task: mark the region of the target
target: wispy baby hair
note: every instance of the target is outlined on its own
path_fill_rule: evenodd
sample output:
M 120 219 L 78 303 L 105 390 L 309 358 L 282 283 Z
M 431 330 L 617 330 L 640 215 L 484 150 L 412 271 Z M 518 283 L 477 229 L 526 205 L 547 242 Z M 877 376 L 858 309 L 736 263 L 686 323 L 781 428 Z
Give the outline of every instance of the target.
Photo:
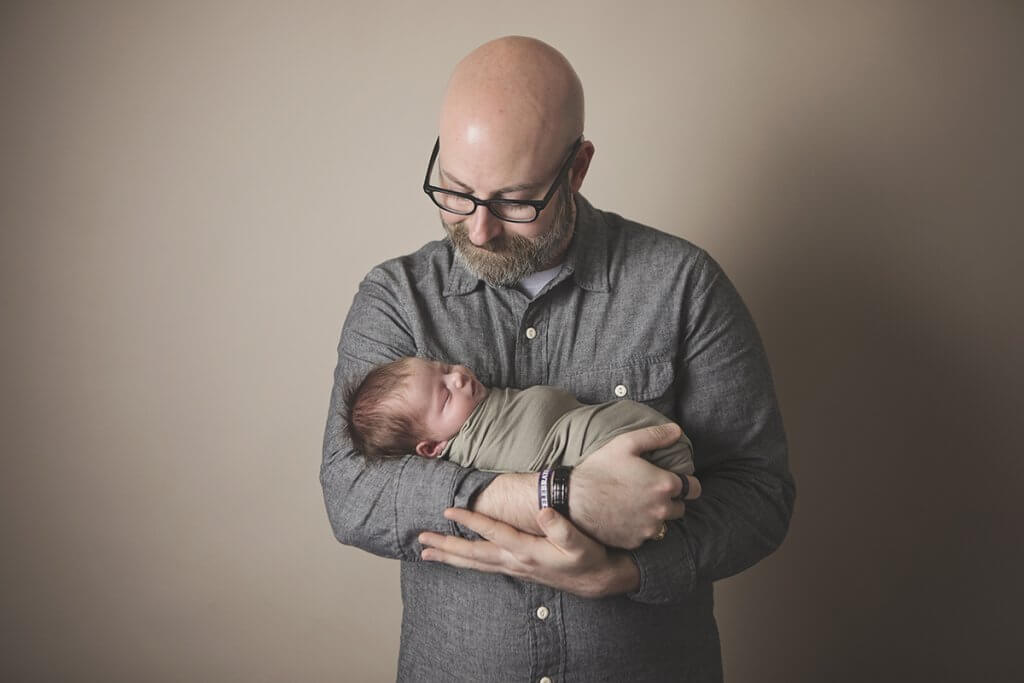
M 417 442 L 416 435 L 421 431 L 421 426 L 414 416 L 401 409 L 402 392 L 408 379 L 413 373 L 412 358 L 407 357 L 375 367 L 352 391 L 345 401 L 347 431 L 354 447 L 368 459 L 394 457 L 414 453 Z

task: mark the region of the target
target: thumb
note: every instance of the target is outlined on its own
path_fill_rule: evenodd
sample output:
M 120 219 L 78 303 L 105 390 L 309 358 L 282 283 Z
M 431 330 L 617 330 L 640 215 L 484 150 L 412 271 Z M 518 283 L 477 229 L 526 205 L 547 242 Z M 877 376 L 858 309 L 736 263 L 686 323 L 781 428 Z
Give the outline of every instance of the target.
M 552 508 L 544 508 L 537 513 L 536 520 L 540 528 L 549 541 L 560 548 L 565 549 L 575 546 L 576 537 L 579 532 L 568 520 Z
M 625 434 L 629 439 L 630 450 L 638 454 L 645 453 L 669 446 L 679 440 L 682 434 L 681 428 L 675 423 L 670 422 L 637 430 Z

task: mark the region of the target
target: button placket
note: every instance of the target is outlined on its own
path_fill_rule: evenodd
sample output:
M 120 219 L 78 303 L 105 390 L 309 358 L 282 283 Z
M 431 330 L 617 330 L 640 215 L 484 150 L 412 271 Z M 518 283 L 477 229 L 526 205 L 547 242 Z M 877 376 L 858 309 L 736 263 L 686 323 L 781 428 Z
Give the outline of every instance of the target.
M 516 346 L 516 382 L 522 387 L 545 384 L 548 368 L 546 334 L 547 313 L 542 303 L 532 300 L 519 320 L 519 334 Z
M 565 644 L 563 640 L 562 609 L 561 597 L 556 591 L 541 585 L 526 584 L 525 605 L 529 615 L 529 628 L 534 648 L 531 653 L 531 680 L 560 680 L 564 673 Z

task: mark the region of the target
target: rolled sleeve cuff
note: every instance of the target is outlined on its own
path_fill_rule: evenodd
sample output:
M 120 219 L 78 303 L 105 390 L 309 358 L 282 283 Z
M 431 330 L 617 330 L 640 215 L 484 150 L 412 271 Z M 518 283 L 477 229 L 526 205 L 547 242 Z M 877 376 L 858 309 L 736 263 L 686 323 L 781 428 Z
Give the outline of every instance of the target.
M 472 532 L 444 518 L 442 513 L 446 507 L 468 507 L 475 495 L 489 484 L 498 474 L 460 467 L 451 463 L 431 461 L 416 457 L 408 457 L 400 472 L 394 503 L 399 546 L 405 560 L 417 560 L 422 549 L 417 536 L 424 531 L 475 538 Z M 439 501 L 438 495 L 442 491 L 446 492 Z
M 453 484 L 452 507 L 470 509 L 474 498 L 498 476 L 498 472 L 487 472 L 470 469 L 465 469 L 462 475 L 456 478 Z M 449 520 L 449 534 L 477 540 L 480 536 L 468 528 Z
M 694 592 L 696 584 L 696 575 L 694 561 L 685 537 L 685 532 L 678 523 L 670 523 L 668 533 L 661 541 L 648 541 L 638 548 L 629 552 L 639 571 L 640 579 L 639 588 L 634 592 L 626 594 L 628 598 L 637 602 L 649 604 L 661 604 L 679 602 Z

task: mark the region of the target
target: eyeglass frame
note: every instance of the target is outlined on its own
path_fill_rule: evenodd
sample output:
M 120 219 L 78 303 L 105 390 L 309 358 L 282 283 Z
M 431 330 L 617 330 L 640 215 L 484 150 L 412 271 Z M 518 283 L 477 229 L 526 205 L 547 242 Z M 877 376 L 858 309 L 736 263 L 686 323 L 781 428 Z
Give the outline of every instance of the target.
M 473 215 L 479 206 L 484 206 L 493 215 L 503 221 L 517 223 L 530 223 L 535 222 L 554 195 L 561 183 L 562 177 L 566 176 L 584 139 L 581 135 L 573 145 L 568 156 L 561 166 L 547 192 L 541 200 L 479 199 L 471 194 L 434 186 L 429 183 L 431 173 L 439 151 L 439 137 L 436 139 L 424 180 L 423 189 L 434 204 L 443 211 L 462 216 L 468 216 Z M 507 205 L 530 206 L 535 209 L 535 216 L 529 220 L 522 220 L 510 219 L 498 214 L 493 207 L 495 205 Z M 438 203 L 433 194 L 435 191 L 460 197 L 473 202 L 473 208 L 465 213 L 451 210 Z

